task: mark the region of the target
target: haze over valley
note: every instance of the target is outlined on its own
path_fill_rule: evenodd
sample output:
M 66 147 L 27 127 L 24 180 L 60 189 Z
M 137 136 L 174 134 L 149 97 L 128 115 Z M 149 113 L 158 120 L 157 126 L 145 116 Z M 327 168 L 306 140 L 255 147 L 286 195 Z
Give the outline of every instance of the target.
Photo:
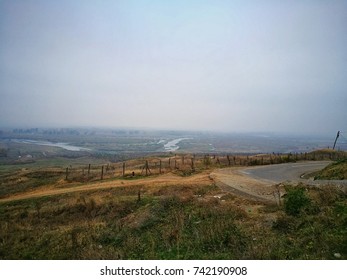
M 110 0 L 94 1 L 0 0 L 0 259 L 115 260 L 234 260 L 272 259 L 317 260 L 347 259 L 347 51 L 347 1 L 245 0 Z M 58 279 L 71 279 L 72 272 L 59 264 L 54 270 Z M 321 266 L 322 276 L 341 277 L 337 270 Z M 218 272 L 236 275 L 228 262 L 226 268 L 218 261 Z M 283 272 L 270 269 L 264 275 L 252 274 L 263 278 L 274 272 L 276 278 Z M 82 269 L 77 272 L 80 279 L 92 278 L 92 272 L 84 278 Z M 16 265 L 9 278 L 19 271 Z M 0 266 L 0 276 L 8 267 Z M 30 272 L 38 279 L 38 270 Z
M 346 130 L 347 109 L 346 63 L 347 35 L 346 2 L 337 0 L 329 1 L 229 1 L 137 1 L 133 0 L 101 1 L 0 1 L 0 127 L 24 128 L 37 127 L 129 127 L 165 130 L 182 130 L 248 133 L 270 132 L 288 134 L 333 136 L 339 130 Z

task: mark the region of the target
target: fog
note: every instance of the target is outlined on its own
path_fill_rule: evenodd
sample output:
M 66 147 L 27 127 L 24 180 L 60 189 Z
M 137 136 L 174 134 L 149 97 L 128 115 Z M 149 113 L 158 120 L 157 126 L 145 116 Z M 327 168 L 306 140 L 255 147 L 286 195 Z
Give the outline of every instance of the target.
M 0 2 L 0 127 L 53 126 L 141 127 L 163 129 L 185 129 L 234 132 L 273 132 L 334 135 L 337 130 L 347 130 L 347 82 L 347 1 L 341 1 L 134 1 L 27 1 L 5 0 Z

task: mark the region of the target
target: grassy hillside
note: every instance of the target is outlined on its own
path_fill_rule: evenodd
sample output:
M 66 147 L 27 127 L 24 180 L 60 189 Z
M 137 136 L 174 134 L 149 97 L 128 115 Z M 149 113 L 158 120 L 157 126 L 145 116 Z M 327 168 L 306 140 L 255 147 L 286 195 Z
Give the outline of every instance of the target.
M 347 179 L 347 159 L 343 159 L 333 163 L 329 165 L 317 174 L 316 173 L 315 179 L 337 180 L 342 180 Z
M 183 185 L 132 186 L 49 197 L 0 204 L 0 259 L 331 259 L 338 258 L 347 259 L 347 209 L 346 196 L 332 188 L 323 190 L 313 189 L 300 193 L 301 196 L 307 195 L 309 199 L 292 215 L 282 207 L 264 205 L 238 198 L 230 194 L 223 193 L 214 184 Z M 295 200 L 292 206 L 297 207 Z
M 287 187 L 288 193 L 282 206 L 266 205 L 241 198 L 221 191 L 208 176 L 214 168 L 248 166 L 312 159 L 332 159 L 341 154 L 332 154 L 330 150 L 321 153 L 277 155 L 272 154 L 227 156 L 215 155 L 167 155 L 127 160 L 123 171 L 123 162 L 115 163 L 100 159 L 96 160 L 89 157 L 70 160 L 69 165 L 65 159 L 57 158 L 46 166 L 47 159 L 30 164 L 0 166 L 0 199 L 15 197 L 28 193 L 44 193 L 51 190 L 70 190 L 83 186 L 96 187 L 82 192 L 77 191 L 58 195 L 7 202 L 0 202 L 0 259 L 347 259 L 347 200 L 345 194 L 334 188 L 315 189 L 307 186 Z M 346 174 L 346 161 L 340 161 L 329 166 L 326 170 L 334 170 L 335 174 Z M 147 177 L 144 171 L 145 162 L 152 172 Z

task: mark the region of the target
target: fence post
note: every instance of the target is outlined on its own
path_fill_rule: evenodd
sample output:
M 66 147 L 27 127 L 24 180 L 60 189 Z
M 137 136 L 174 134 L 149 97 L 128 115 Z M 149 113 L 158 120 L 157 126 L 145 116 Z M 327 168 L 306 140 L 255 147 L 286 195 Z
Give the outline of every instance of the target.
M 140 202 L 141 200 L 141 190 L 138 190 L 138 197 L 137 202 Z
M 161 174 L 162 170 L 162 162 L 160 159 L 159 166 L 159 174 Z
M 123 162 L 122 173 L 123 178 L 125 175 L 125 162 Z
M 151 173 L 148 162 L 146 159 L 146 176 L 148 175 L 148 171 L 151 175 Z
M 220 165 L 220 161 L 218 155 L 216 158 L 216 164 Z
M 66 180 L 68 180 L 68 178 L 69 170 L 67 166 L 66 171 Z
M 144 167 L 142 168 L 141 175 L 142 175 L 144 169 L 145 169 L 146 175 L 147 177 L 148 175 L 148 171 L 151 175 L 151 172 L 148 165 L 148 161 L 146 160 Z
M 101 180 L 103 180 L 104 171 L 104 167 L 102 164 L 101 175 Z

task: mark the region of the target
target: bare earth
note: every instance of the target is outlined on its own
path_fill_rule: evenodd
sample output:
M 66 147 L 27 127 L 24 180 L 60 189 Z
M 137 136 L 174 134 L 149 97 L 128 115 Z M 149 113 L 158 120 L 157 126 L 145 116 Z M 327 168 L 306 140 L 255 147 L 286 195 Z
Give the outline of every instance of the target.
M 281 188 L 280 182 L 290 181 L 295 182 L 304 181 L 309 182 L 301 178 L 302 174 L 316 171 L 321 169 L 328 165 L 328 161 L 322 162 L 306 162 L 282 164 L 256 167 L 234 167 L 214 170 L 212 173 L 204 172 L 187 177 L 183 177 L 170 173 L 159 176 L 133 180 L 123 180 L 119 179 L 110 181 L 103 181 L 88 183 L 81 185 L 68 184 L 63 180 L 58 184 L 43 187 L 34 191 L 16 194 L 6 198 L 0 199 L 0 203 L 4 202 L 64 194 L 69 193 L 108 189 L 113 188 L 131 186 L 148 186 L 157 187 L 175 185 L 194 185 L 209 184 L 213 181 L 222 191 L 232 193 L 238 196 L 257 201 L 267 203 L 276 203 L 284 192 L 283 185 Z
M 320 180 L 314 181 L 311 179 L 303 179 L 303 175 L 318 171 L 329 165 L 330 161 L 304 161 L 306 162 L 280 164 L 264 166 L 241 168 L 236 168 L 218 169 L 211 173 L 211 176 L 219 187 L 225 191 L 232 192 L 236 194 L 253 200 L 265 202 L 278 202 L 280 198 L 285 192 L 283 185 L 279 183 L 289 182 L 294 183 L 303 182 L 307 184 L 316 186 L 333 185 L 340 187 L 345 191 L 347 184 L 347 180 Z
M 80 192 L 107 189 L 120 187 L 133 186 L 164 186 L 176 184 L 188 185 L 195 184 L 207 184 L 212 183 L 208 173 L 203 173 L 197 174 L 193 176 L 187 177 L 183 177 L 170 173 L 155 177 L 150 177 L 141 179 L 133 180 L 114 180 L 110 181 L 98 182 L 89 183 L 78 186 L 72 186 L 68 184 L 64 183 L 58 184 L 51 186 L 46 186 L 30 192 L 20 193 L 6 198 L 0 199 L 0 203 L 5 202 L 41 197 L 58 195 L 76 192 Z
M 216 185 L 224 191 L 233 193 L 240 196 L 254 200 L 264 202 L 275 202 L 275 198 L 273 193 L 276 189 L 272 183 L 254 179 L 241 172 L 246 169 L 244 168 L 235 168 L 219 169 L 211 173 L 210 177 L 215 181 Z

